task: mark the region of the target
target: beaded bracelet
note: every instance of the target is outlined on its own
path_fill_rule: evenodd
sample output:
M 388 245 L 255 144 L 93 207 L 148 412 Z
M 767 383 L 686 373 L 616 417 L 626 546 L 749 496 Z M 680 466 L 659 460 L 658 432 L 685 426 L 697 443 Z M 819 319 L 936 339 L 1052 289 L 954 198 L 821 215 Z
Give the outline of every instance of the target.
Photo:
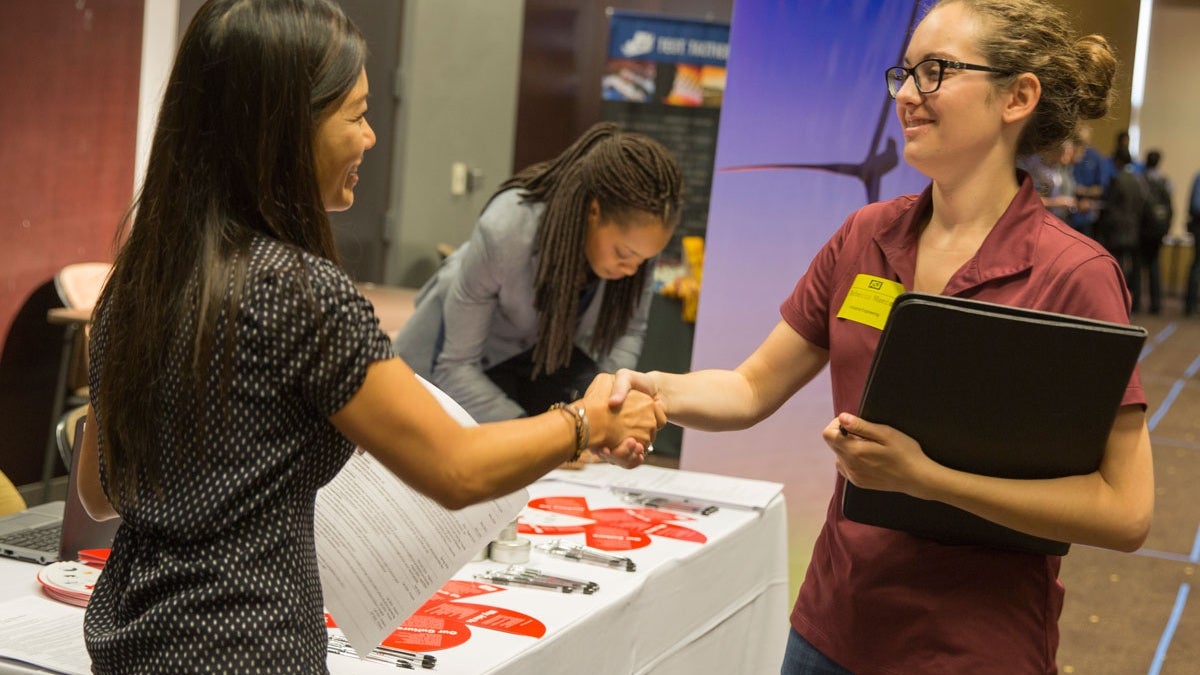
M 549 410 L 563 410 L 574 417 L 575 425 L 575 439 L 576 445 L 573 457 L 570 461 L 578 461 L 584 450 L 588 447 L 590 440 L 590 426 L 584 409 L 565 402 L 557 402 L 550 406 Z

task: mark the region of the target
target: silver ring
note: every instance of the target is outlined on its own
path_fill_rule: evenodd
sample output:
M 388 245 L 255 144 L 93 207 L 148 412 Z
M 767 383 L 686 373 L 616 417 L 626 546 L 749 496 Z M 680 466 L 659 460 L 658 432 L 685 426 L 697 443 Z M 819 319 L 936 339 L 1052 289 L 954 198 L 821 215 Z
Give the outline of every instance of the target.
M 654 451 L 653 443 L 648 443 L 644 451 L 648 454 L 653 453 Z

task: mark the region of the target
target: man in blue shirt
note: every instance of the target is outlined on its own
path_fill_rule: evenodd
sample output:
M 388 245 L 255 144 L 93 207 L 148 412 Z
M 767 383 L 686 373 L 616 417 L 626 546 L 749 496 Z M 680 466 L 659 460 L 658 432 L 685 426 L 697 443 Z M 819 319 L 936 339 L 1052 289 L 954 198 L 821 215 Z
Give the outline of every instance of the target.
M 1095 237 L 1095 224 L 1103 205 L 1102 198 L 1114 173 L 1112 161 L 1091 145 L 1092 130 L 1089 125 L 1081 124 L 1077 130 L 1079 160 L 1074 165 L 1075 186 L 1077 201 L 1076 211 L 1072 213 L 1069 223 L 1072 227 L 1090 237 Z

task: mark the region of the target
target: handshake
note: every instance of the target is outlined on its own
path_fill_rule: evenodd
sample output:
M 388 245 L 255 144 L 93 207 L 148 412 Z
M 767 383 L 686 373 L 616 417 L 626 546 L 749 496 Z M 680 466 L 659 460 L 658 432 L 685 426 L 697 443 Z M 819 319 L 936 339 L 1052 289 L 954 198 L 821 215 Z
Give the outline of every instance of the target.
M 645 454 L 653 452 L 653 441 L 657 433 L 667 422 L 666 410 L 650 378 L 645 374 L 623 369 L 616 374 L 600 373 L 595 377 L 583 397 L 574 404 L 586 411 L 591 433 L 590 451 L 605 461 L 627 468 L 634 468 L 644 462 Z

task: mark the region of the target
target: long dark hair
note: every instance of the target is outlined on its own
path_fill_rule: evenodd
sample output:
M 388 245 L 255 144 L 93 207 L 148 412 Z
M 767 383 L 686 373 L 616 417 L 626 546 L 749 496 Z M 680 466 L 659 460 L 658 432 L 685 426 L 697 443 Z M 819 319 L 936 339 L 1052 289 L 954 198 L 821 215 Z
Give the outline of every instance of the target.
M 231 380 L 233 330 L 245 283 L 249 245 L 255 236 L 268 236 L 300 251 L 338 261 L 332 234 L 317 184 L 313 153 L 314 134 L 323 116 L 353 88 L 365 64 L 366 46 L 359 32 L 337 5 L 327 0 L 210 0 L 201 7 L 183 37 L 164 95 L 151 150 L 145 183 L 117 237 L 125 240 L 95 312 L 106 340 L 95 400 L 110 498 L 116 503 L 136 499 L 139 481 L 157 490 L 161 484 L 160 426 L 169 427 L 167 439 L 202 454 L 201 431 L 212 402 L 220 402 Z M 160 381 L 174 362 L 190 364 L 182 374 L 183 388 L 169 404 Z M 209 376 L 214 353 L 220 358 L 219 379 Z
M 538 313 L 538 333 L 533 355 L 535 377 L 540 373 L 552 373 L 570 362 L 580 293 L 586 282 L 587 263 L 585 251 L 588 210 L 593 199 L 599 204 L 601 215 L 619 222 L 636 210 L 658 216 L 669 230 L 679 223 L 684 183 L 676 160 L 664 146 L 644 135 L 622 131 L 615 123 L 600 123 L 591 127 L 557 158 L 530 166 L 503 183 L 496 192 L 518 187 L 524 191 L 524 201 L 546 203 L 537 234 L 538 268 L 535 280 L 535 308 Z M 607 354 L 625 332 L 641 298 L 647 278 L 647 260 L 629 277 L 607 282 L 591 346 L 598 354 Z

